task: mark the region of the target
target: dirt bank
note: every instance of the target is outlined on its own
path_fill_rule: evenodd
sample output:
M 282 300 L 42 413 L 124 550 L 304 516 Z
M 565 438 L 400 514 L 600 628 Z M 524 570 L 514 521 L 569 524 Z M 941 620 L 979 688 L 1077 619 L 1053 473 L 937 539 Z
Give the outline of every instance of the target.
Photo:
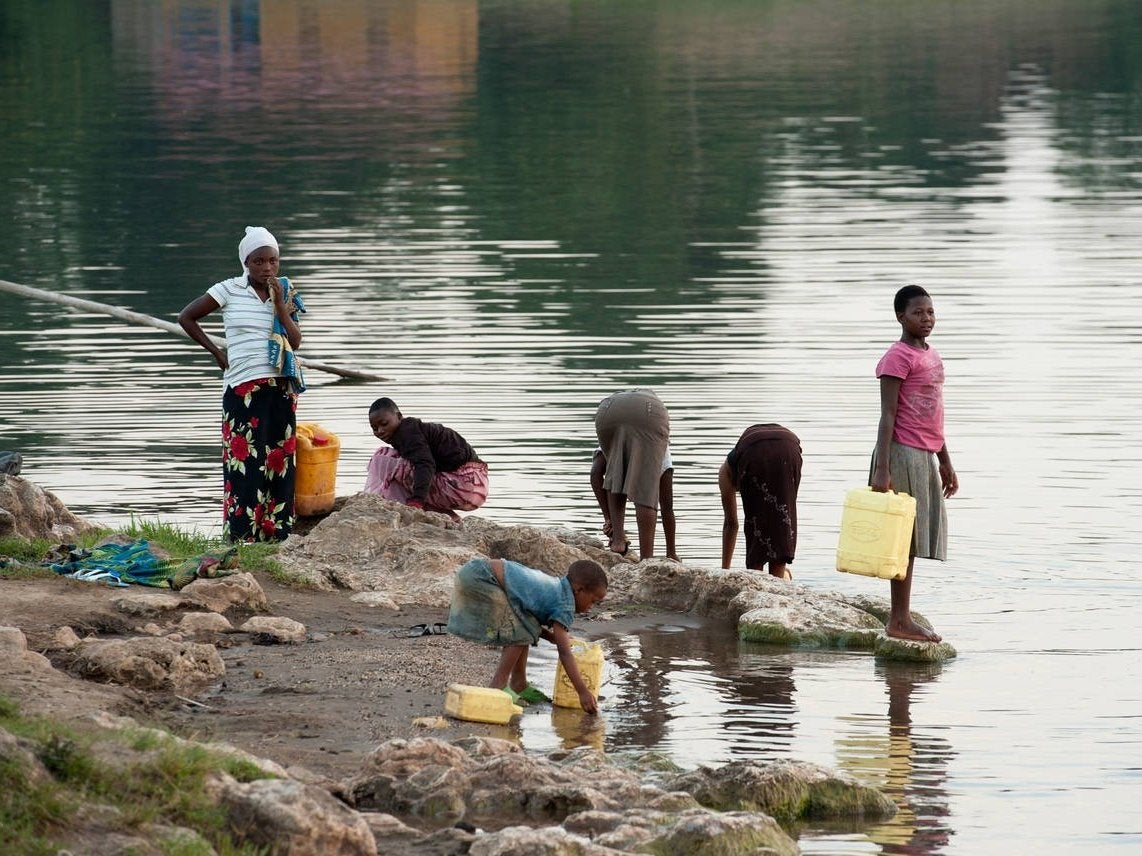
M 311 641 L 297 645 L 254 645 L 244 633 L 221 638 L 219 647 L 227 669 L 224 680 L 193 693 L 146 692 L 109 684 L 95 684 L 58 673 L 41 673 L 0 663 L 0 692 L 16 700 L 24 710 L 71 718 L 102 708 L 185 735 L 229 743 L 287 766 L 298 765 L 338 779 L 358 771 L 362 756 L 387 738 L 428 734 L 450 740 L 469 733 L 505 736 L 505 728 L 448 720 L 444 730 L 427 729 L 415 720 L 441 714 L 445 687 L 451 682 L 482 683 L 491 675 L 499 652 L 442 634 L 409 636 L 411 625 L 444 621 L 447 612 L 437 608 L 382 609 L 351 602 L 349 593 L 290 589 L 258 574 L 274 614 L 303 622 Z M 81 637 L 92 634 L 107 638 L 135 635 L 150 620 L 123 615 L 110 602 L 126 590 L 60 578 L 26 580 L 0 578 L 0 624 L 21 627 L 31 650 L 47 651 L 58 628 L 70 625 Z M 583 629 L 589 634 L 613 629 L 612 622 L 588 621 Z M 50 655 L 61 666 L 67 657 Z

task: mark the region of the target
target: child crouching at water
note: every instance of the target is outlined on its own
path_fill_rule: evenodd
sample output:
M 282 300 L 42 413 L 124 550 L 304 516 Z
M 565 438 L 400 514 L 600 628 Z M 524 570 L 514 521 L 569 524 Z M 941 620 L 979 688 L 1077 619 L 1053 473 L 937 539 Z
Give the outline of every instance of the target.
M 583 680 L 571 648 L 571 639 L 568 632 L 576 613 L 585 613 L 606 595 L 609 586 L 606 575 L 600 564 L 587 560 L 572 562 L 565 577 L 556 577 L 513 561 L 481 558 L 466 562 L 456 573 L 447 629 L 449 633 L 472 641 L 504 646 L 499 664 L 489 685 L 509 692 L 525 702 L 549 700 L 544 693 L 528 683 L 526 671 L 529 646 L 542 638 L 556 645 L 561 663 L 577 693 L 582 709 L 591 714 L 597 713 L 597 702 Z

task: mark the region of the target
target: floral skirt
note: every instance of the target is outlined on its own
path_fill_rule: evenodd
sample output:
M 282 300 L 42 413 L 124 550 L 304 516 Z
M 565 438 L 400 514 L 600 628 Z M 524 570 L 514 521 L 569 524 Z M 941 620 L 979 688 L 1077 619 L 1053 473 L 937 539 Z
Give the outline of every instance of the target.
M 290 534 L 294 521 L 294 501 L 297 397 L 286 378 L 264 378 L 226 388 L 223 399 L 223 537 L 232 542 L 281 541 Z

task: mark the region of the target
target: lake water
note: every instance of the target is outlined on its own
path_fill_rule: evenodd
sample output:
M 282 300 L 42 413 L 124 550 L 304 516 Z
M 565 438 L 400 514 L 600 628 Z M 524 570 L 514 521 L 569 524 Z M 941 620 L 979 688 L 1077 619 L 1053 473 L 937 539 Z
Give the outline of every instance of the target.
M 341 435 L 338 493 L 355 493 L 374 446 L 365 415 L 373 398 L 390 394 L 407 413 L 457 427 L 492 466 L 492 496 L 481 513 L 500 522 L 599 528 L 588 479 L 596 402 L 620 387 L 652 385 L 670 408 L 681 556 L 714 567 L 720 550 L 716 466 L 746 425 L 776 420 L 800 434 L 805 452 L 796 581 L 812 587 L 887 595 L 886 585 L 831 570 L 843 493 L 864 481 L 879 414 L 874 363 L 899 332 L 890 304 L 897 286 L 915 280 L 933 292 L 939 321 L 932 342 L 946 359 L 947 437 L 962 489 L 950 503 L 949 561 L 918 563 L 913 602 L 960 651 L 940 669 L 879 665 L 866 655 L 765 649 L 684 621 L 610 639 L 610 682 L 600 731 L 524 719 L 529 749 L 593 739 L 612 749 L 660 747 L 684 764 L 788 756 L 840 767 L 885 788 L 903 808 L 890 824 L 846 830 L 806 828 L 800 842 L 808 853 L 1083 853 L 1142 849 L 1142 676 L 1137 559 L 1142 547 L 1142 384 L 1142 7 L 1131 0 L 830 0 L 593 2 L 436 0 L 165 0 L 7 0 L 0 8 L 0 278 L 172 318 L 184 304 L 237 270 L 236 245 L 246 223 L 267 224 L 281 241 L 283 266 L 307 299 L 305 355 L 386 375 L 392 382 L 353 384 L 313 371 L 298 414 Z M 219 531 L 219 379 L 208 354 L 169 334 L 0 294 L 0 448 L 23 452 L 26 476 L 58 494 L 72 510 L 112 525 L 142 517 Z

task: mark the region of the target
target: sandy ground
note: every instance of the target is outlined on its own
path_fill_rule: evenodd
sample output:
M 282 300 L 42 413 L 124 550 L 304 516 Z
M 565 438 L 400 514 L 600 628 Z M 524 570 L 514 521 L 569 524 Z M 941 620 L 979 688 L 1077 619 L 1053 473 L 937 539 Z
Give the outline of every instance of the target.
M 446 635 L 408 635 L 411 625 L 444 621 L 447 610 L 406 608 L 398 612 L 353 603 L 348 592 L 320 592 L 288 588 L 258 574 L 274 614 L 303 622 L 312 641 L 297 645 L 253 645 L 243 633 L 222 638 L 219 647 L 227 669 L 224 680 L 195 692 L 151 693 L 0 663 L 0 693 L 16 700 L 25 710 L 69 717 L 100 709 L 133 716 L 143 723 L 163 726 L 183 736 L 229 743 L 286 766 L 297 765 L 337 779 L 356 773 L 365 754 L 386 738 L 430 735 L 450 740 L 468 734 L 504 735 L 504 728 L 446 719 L 447 728 L 430 729 L 415 720 L 440 716 L 448 683 L 484 684 L 492 674 L 499 652 Z M 29 650 L 44 651 L 57 628 L 70 625 L 81 637 L 92 634 L 108 638 L 136 635 L 136 628 L 149 621 L 117 613 L 110 601 L 127 590 L 63 579 L 0 580 L 0 625 L 19 626 L 28 638 Z M 589 633 L 610 622 L 589 622 Z M 246 617 L 227 614 L 236 626 Z M 51 655 L 60 666 L 67 658 Z

